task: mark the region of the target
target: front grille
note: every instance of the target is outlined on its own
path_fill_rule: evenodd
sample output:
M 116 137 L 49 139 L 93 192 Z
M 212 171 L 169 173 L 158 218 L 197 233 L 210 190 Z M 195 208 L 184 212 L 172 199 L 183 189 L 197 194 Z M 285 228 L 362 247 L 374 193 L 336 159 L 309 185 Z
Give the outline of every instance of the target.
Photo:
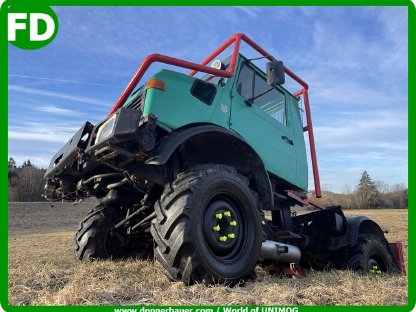
M 139 95 L 132 101 L 126 106 L 124 106 L 131 109 L 135 109 L 139 110 L 143 108 L 142 107 L 144 103 L 145 95 L 145 91 Z

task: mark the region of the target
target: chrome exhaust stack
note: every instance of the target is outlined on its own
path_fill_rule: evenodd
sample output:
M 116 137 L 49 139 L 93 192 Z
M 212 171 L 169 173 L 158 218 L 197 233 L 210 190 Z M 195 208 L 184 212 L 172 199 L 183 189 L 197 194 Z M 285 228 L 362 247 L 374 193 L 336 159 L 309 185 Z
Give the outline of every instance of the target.
M 261 254 L 265 259 L 279 261 L 277 262 L 294 263 L 299 263 L 301 256 L 301 251 L 297 246 L 286 244 L 279 242 L 270 240 L 266 240 L 266 241 L 262 243 Z

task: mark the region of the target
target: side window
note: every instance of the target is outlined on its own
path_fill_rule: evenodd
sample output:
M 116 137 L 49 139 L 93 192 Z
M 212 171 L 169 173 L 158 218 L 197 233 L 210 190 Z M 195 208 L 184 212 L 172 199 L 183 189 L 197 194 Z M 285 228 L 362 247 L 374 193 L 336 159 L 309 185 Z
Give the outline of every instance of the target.
M 217 90 L 215 86 L 202 80 L 196 79 L 193 84 L 190 91 L 192 95 L 201 101 L 208 105 L 211 105 L 215 97 Z
M 269 91 L 271 87 L 269 86 L 264 78 L 257 74 L 255 75 L 254 92 L 255 96 L 261 95 L 253 101 L 253 105 L 255 105 L 264 111 L 277 121 L 285 125 L 286 125 L 286 111 L 285 98 L 284 94 L 275 88 Z
M 253 86 L 254 70 L 249 67 L 245 65 L 244 64 L 240 72 L 237 83 L 237 92 L 246 99 L 253 97 Z

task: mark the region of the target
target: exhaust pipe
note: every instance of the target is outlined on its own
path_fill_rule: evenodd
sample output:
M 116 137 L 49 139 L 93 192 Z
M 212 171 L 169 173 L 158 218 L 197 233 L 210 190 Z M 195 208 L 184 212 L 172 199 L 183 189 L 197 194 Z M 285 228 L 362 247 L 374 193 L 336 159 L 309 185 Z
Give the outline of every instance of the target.
M 301 257 L 301 253 L 300 249 L 296 246 L 270 240 L 266 240 L 266 241 L 262 243 L 261 254 L 265 259 L 279 261 L 277 262 L 294 263 L 298 263 Z

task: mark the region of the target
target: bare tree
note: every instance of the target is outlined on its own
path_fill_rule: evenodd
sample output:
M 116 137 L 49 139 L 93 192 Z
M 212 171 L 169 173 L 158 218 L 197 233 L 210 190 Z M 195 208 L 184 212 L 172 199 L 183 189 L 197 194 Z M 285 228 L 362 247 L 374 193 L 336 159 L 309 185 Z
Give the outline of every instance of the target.
M 390 195 L 392 203 L 394 208 L 407 208 L 408 206 L 408 189 L 405 184 L 401 183 L 400 184 L 396 184 L 391 187 L 391 191 Z
M 351 186 L 346 184 L 346 186 L 345 184 L 342 191 L 343 195 L 342 198 L 342 202 L 339 204 L 348 209 L 351 209 L 354 205 L 354 198 L 355 198 L 353 193 L 354 193 L 352 188 Z

